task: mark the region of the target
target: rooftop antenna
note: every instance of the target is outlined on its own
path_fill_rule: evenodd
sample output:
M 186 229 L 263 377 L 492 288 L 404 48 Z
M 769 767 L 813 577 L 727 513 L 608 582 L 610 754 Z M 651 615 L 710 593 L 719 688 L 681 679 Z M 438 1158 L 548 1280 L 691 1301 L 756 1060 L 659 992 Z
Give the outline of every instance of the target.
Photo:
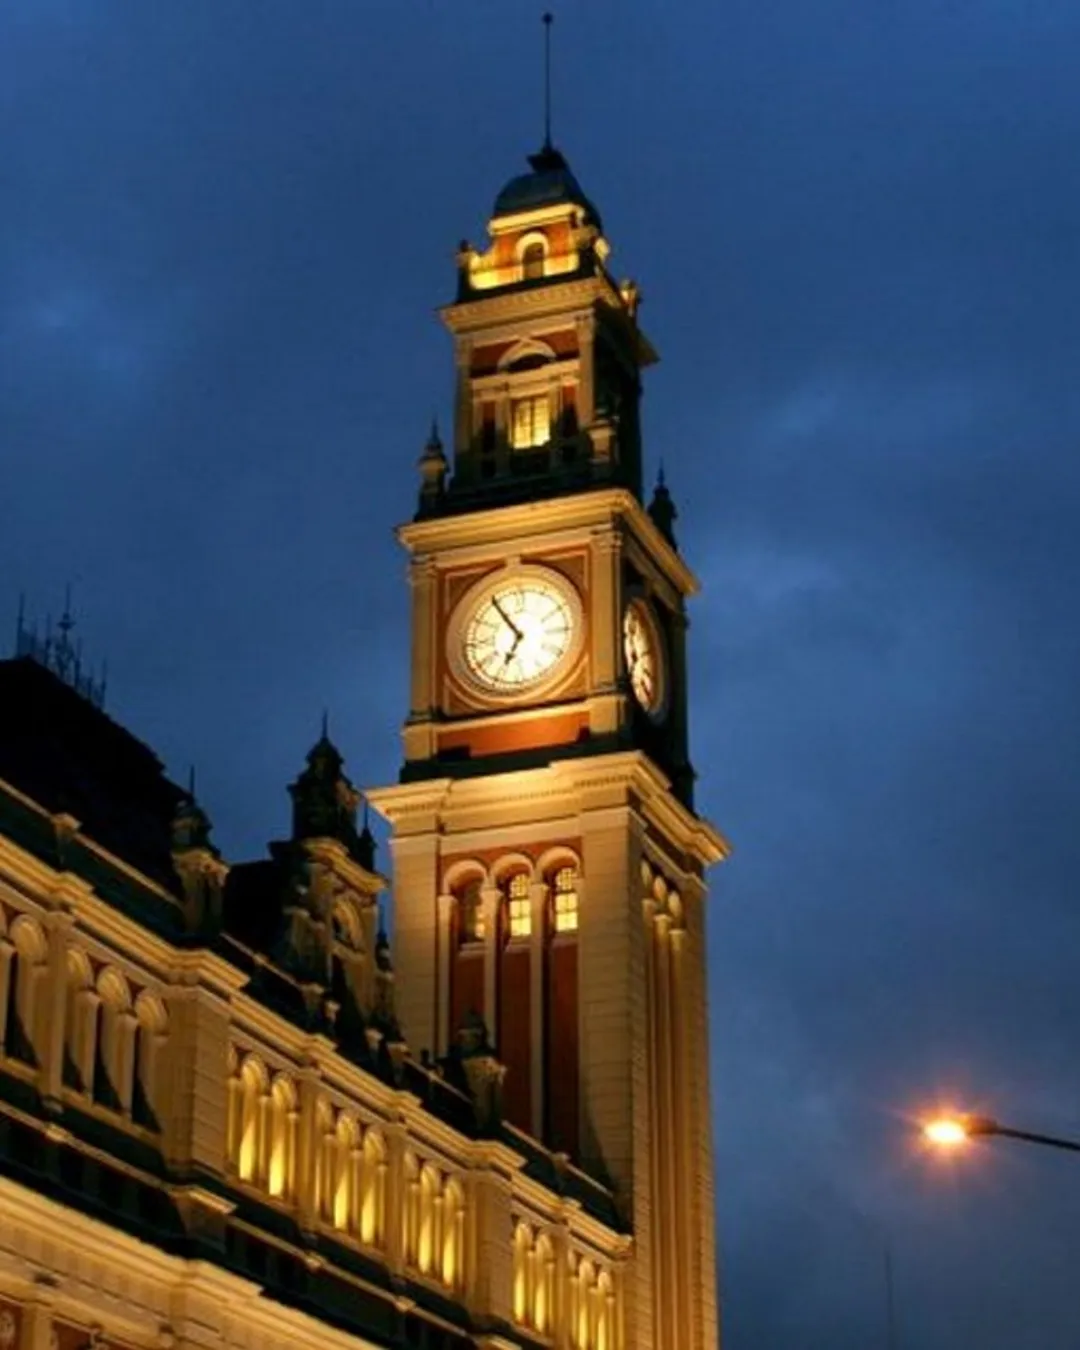
M 322 712 L 321 727 L 321 737 L 324 741 L 328 739 L 328 711 L 325 707 Z
M 545 85 L 544 118 L 545 129 L 544 150 L 549 152 L 552 148 L 551 129 L 551 26 L 553 22 L 553 16 L 551 12 L 545 12 L 542 17 L 545 36 L 544 40 L 545 58 Z
M 897 1350 L 896 1326 L 894 1292 L 893 1266 L 891 1245 L 886 1243 L 884 1253 L 885 1292 L 886 1296 L 886 1342 L 887 1350 Z

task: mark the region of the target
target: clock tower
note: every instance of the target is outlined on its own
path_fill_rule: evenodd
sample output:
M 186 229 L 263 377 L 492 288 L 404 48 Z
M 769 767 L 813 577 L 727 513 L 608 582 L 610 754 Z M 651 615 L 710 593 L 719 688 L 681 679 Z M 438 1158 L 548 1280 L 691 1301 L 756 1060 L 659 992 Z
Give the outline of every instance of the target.
M 392 827 L 398 1008 L 411 1043 L 444 1057 L 464 1024 L 482 1017 L 506 1072 L 502 1097 L 509 1134 L 538 1140 L 562 1167 L 578 1168 L 612 1187 L 634 1245 L 629 1278 L 621 1296 L 620 1347 L 636 1350 L 708 1350 L 718 1342 L 705 975 L 705 869 L 727 854 L 723 838 L 694 811 L 687 722 L 686 603 L 698 585 L 675 545 L 673 504 L 662 482 L 644 505 L 639 407 L 642 370 L 658 358 L 639 324 L 639 290 L 613 278 L 601 218 L 560 153 L 548 143 L 496 197 L 486 250 L 459 246 L 457 298 L 440 313 L 453 338 L 456 380 L 452 443 L 448 455 L 434 429 L 422 456 L 419 509 L 398 534 L 409 555 L 412 626 L 411 686 L 400 783 L 368 794 Z

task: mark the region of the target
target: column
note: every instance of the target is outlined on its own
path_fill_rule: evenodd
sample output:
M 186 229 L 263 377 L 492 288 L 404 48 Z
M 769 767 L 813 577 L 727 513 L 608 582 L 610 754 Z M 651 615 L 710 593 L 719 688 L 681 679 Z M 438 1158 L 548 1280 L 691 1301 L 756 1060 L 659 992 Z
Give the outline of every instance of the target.
M 455 395 L 454 448 L 455 457 L 471 451 L 473 436 L 473 417 L 471 380 L 472 342 L 470 338 L 458 336 L 455 341 L 456 386 Z
M 181 1171 L 195 1170 L 220 1175 L 224 1172 L 226 1156 L 226 1128 L 228 1116 L 228 1088 L 226 1072 L 229 1042 L 229 1010 L 227 1001 L 209 988 L 195 985 L 170 998 L 171 1053 L 169 1058 L 170 1090 L 170 1112 L 163 1122 L 167 1160 Z
M 0 1053 L 2 1053 L 5 1045 L 7 1030 L 7 1016 L 9 1001 L 9 981 L 14 977 L 15 971 L 12 964 L 12 959 L 15 949 L 12 943 L 6 938 L 0 938 Z
M 473 1227 L 475 1237 L 475 1261 L 470 1264 L 471 1276 L 467 1283 L 466 1303 L 479 1318 L 512 1323 L 513 1241 L 511 1210 L 511 1189 L 509 1180 L 489 1166 L 473 1174 L 471 1196 Z
M 688 1350 L 701 1350 L 701 1334 L 698 1292 L 700 1281 L 700 1256 L 697 1239 L 696 1137 L 697 1114 L 689 1052 L 693 1035 L 692 1000 L 688 995 L 686 966 L 687 934 L 684 927 L 673 925 L 669 938 L 671 957 L 670 966 L 675 1100 L 676 1104 L 674 1152 L 679 1161 L 677 1190 L 679 1239 L 677 1258 L 683 1282 L 685 1304 L 690 1313 L 687 1342 Z
M 411 662 L 410 721 L 421 721 L 429 719 L 436 699 L 434 683 L 434 633 L 436 604 L 437 570 L 434 558 L 421 554 L 412 560 L 409 571 L 412 611 L 412 657 Z
M 438 835 L 433 831 L 420 835 L 392 838 L 391 849 L 394 864 L 395 938 L 395 997 L 398 1014 L 413 1053 L 418 1055 L 423 1050 L 432 1050 L 437 1044 L 436 930 L 437 922 L 437 861 Z
M 43 1001 L 40 1044 L 42 1053 L 41 1091 L 47 1109 L 58 1111 L 61 1105 L 66 1013 L 67 1009 L 67 948 L 74 917 L 68 910 L 55 910 L 44 917 L 48 947 L 47 954 L 48 984 Z
M 303 1233 L 313 1233 L 317 1227 L 320 1192 L 318 1172 L 321 1143 L 317 1117 L 317 1103 L 320 1086 L 318 1072 L 309 1065 L 300 1071 L 297 1087 L 300 1106 L 299 1138 L 295 1156 L 292 1192 L 298 1202 L 297 1223 Z
M 407 1133 L 404 1124 L 398 1123 L 386 1128 L 388 1180 L 386 1191 L 385 1248 L 387 1263 L 391 1276 L 400 1279 L 404 1277 L 406 1252 L 405 1229 L 407 1206 L 405 1166 L 405 1156 L 407 1149 Z
M 575 323 L 579 352 L 579 406 L 578 413 L 579 425 L 586 430 L 595 418 L 595 353 L 596 319 L 592 312 L 586 315 L 578 317 Z
M 530 890 L 530 1016 L 531 1038 L 530 1063 L 531 1131 L 536 1138 L 543 1139 L 546 1114 L 544 1071 L 548 1052 L 547 1043 L 549 1029 L 545 1006 L 545 950 L 548 934 L 548 887 L 543 880 L 532 883 Z
M 499 917 L 502 897 L 499 888 L 494 886 L 486 886 L 481 890 L 485 928 L 484 953 L 484 1020 L 491 1039 L 497 1046 L 498 1024 L 498 990 L 500 947 Z
M 622 540 L 616 525 L 612 524 L 594 534 L 590 557 L 590 593 L 592 660 L 592 695 L 617 695 L 622 668 L 621 567 Z M 618 709 L 609 701 L 598 703 L 594 702 L 590 710 L 590 729 L 595 733 L 615 731 L 618 725 Z
M 450 1027 L 451 1013 L 451 962 L 454 955 L 451 950 L 453 909 L 456 902 L 453 894 L 441 893 L 437 900 L 437 924 L 436 1019 L 434 1049 L 437 1058 L 445 1057 L 448 1051 L 451 1033 L 456 1029 Z

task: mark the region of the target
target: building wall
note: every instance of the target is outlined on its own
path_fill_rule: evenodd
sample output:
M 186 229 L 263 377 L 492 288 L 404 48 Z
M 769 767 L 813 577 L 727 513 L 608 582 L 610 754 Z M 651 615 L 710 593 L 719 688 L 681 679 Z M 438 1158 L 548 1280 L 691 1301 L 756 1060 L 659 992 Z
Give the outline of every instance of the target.
M 42 1150 L 102 1156 L 102 1140 L 115 1140 L 116 1204 L 122 1210 L 137 1187 L 156 1188 L 182 1215 L 189 1236 L 224 1254 L 250 1230 L 296 1266 L 345 1287 L 365 1277 L 390 1307 L 426 1300 L 452 1329 L 468 1320 L 512 1338 L 540 1322 L 573 1350 L 619 1350 L 622 1288 L 629 1241 L 570 1197 L 576 1188 L 594 1186 L 560 1162 L 565 1182 L 555 1189 L 524 1174 L 525 1159 L 546 1156 L 524 1138 L 520 1149 L 458 1131 L 426 1109 L 420 1097 L 346 1062 L 327 1038 L 305 1032 L 246 993 L 247 976 L 215 953 L 174 947 L 104 901 L 87 883 L 54 869 L 0 836 L 0 1133 L 12 1122 L 38 1136 Z M 173 1257 L 6 1177 L 0 1177 L 0 1296 L 19 1305 L 18 1350 L 65 1350 L 50 1342 L 52 1320 L 101 1329 L 100 1344 L 146 1350 L 186 1341 L 243 1346 L 249 1350 L 340 1334 L 257 1296 L 271 1285 L 237 1279 L 206 1263 Z M 49 1104 L 39 1114 L 8 1105 L 18 1094 Z M 30 1255 L 40 1236 L 40 1264 Z

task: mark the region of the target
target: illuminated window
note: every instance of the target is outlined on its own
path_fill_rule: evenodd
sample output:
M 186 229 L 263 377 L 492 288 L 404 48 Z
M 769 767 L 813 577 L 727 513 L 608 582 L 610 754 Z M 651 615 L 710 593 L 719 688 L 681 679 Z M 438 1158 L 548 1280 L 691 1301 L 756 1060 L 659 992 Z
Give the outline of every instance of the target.
M 554 878 L 554 926 L 556 932 L 565 932 L 576 931 L 578 927 L 578 899 L 575 868 L 567 866 L 558 870 Z
M 527 245 L 522 254 L 522 266 L 524 279 L 533 279 L 543 276 L 546 252 L 543 242 L 536 240 Z
M 477 879 L 468 883 L 459 900 L 460 910 L 461 942 L 479 942 L 485 938 L 485 926 L 481 881 Z
M 527 873 L 519 873 L 511 878 L 508 890 L 509 914 L 509 929 L 511 938 L 525 938 L 531 935 L 531 911 L 529 879 Z
M 550 438 L 550 408 L 548 396 L 544 394 L 514 400 L 511 406 L 511 445 L 517 449 L 529 448 L 546 444 Z

